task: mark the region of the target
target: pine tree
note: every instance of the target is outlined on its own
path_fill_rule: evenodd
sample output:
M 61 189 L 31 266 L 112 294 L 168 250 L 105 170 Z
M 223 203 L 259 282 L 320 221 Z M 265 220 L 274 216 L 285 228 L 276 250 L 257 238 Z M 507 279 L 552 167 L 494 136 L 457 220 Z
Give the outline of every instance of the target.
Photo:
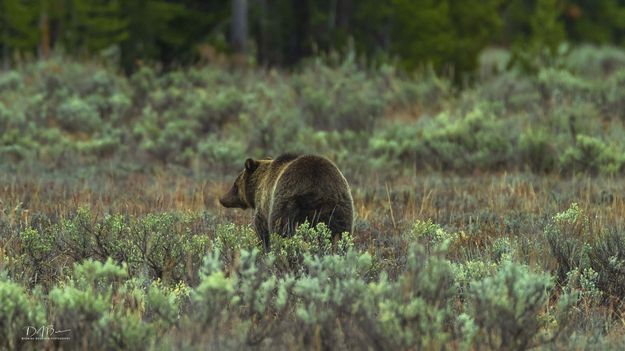
M 37 24 L 38 16 L 37 3 L 33 1 L 7 0 L 0 0 L 0 45 L 2 48 L 2 57 L 4 69 L 8 69 L 11 53 L 14 51 L 34 51 L 38 42 L 38 28 Z
M 465 74 L 473 71 L 476 65 L 479 52 L 497 36 L 500 30 L 501 24 L 498 12 L 500 1 L 494 0 L 483 1 L 477 0 L 460 1 L 411 0 L 392 0 L 392 27 L 390 51 L 401 58 L 401 62 L 408 68 L 413 68 L 428 63 L 438 70 L 452 68 L 456 71 L 455 79 L 461 80 Z
M 552 56 L 556 54 L 559 46 L 565 39 L 565 34 L 564 25 L 561 19 L 562 10 L 558 0 L 537 0 L 534 13 L 530 20 L 530 25 L 532 37 L 532 45 L 538 49 L 543 48 L 549 51 Z
M 564 7 L 564 15 L 568 33 L 570 38 L 574 41 L 581 42 L 606 43 L 613 43 L 617 45 L 621 45 L 625 44 L 625 1 L 621 0 L 576 0 L 574 1 L 567 1 Z
M 94 53 L 111 46 L 123 42 L 128 36 L 128 23 L 122 10 L 122 0 L 100 0 L 96 1 L 84 0 L 69 0 L 64 3 L 64 12 L 61 19 L 62 25 L 61 41 L 66 50 L 72 53 Z
M 513 56 L 510 64 L 518 67 L 527 73 L 535 73 L 542 66 L 555 64 L 554 63 L 559 54 L 559 48 L 561 43 L 566 40 L 566 34 L 562 18 L 562 7 L 560 1 L 556 0 L 535 0 L 533 8 L 527 22 L 528 30 L 527 34 L 519 36 L 513 44 Z

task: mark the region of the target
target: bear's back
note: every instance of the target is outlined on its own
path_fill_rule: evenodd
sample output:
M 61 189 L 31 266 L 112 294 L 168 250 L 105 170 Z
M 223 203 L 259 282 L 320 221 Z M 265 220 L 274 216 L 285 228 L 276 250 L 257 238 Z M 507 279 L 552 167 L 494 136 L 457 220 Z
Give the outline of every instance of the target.
M 329 197 L 350 190 L 345 178 L 336 166 L 330 161 L 324 157 L 313 155 L 303 155 L 283 162 L 285 163 L 278 163 L 280 171 L 276 179 L 276 189 L 286 193 L 292 194 L 316 192 L 324 193 Z
M 312 224 L 321 221 L 327 223 L 334 234 L 339 234 L 344 231 L 351 232 L 353 217 L 353 203 L 349 186 L 345 178 L 336 166 L 326 158 L 313 155 L 304 155 L 300 156 L 276 159 L 278 173 L 270 196 L 269 223 L 270 228 L 277 230 L 276 223 L 301 223 L 307 220 Z

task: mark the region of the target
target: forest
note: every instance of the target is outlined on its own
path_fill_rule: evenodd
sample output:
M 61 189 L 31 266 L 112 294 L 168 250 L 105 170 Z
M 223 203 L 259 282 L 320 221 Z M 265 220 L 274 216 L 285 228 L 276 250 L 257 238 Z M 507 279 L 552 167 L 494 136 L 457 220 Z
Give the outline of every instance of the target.
M 0 0 L 0 337 L 0 350 L 562 350 L 625 350 L 625 114 L 625 1 L 509 0 L 455 1 L 403 0 L 233 0 L 229 1 L 101 0 Z M 271 233 L 271 250 L 266 252 L 254 228 L 252 211 L 223 208 L 218 200 L 232 185 L 248 158 L 276 157 L 287 152 L 322 155 L 336 164 L 349 183 L 354 204 L 354 228 L 334 241 L 327 225 L 302 223 L 290 238 Z
M 621 0 L 469 0 L 465 1 L 399 0 L 234 0 L 230 1 L 216 0 L 1 0 L 0 5 L 0 49 L 5 69 L 22 58 L 47 58 L 54 52 L 62 52 L 77 58 L 105 58 L 122 67 L 126 73 L 135 72 L 142 63 L 158 64 L 170 68 L 201 62 L 214 62 L 223 54 L 242 52 L 246 54 L 244 60 L 262 66 L 294 66 L 309 58 L 337 51 L 353 50 L 373 63 L 391 62 L 409 70 L 428 64 L 439 70 L 456 73 L 458 79 L 475 71 L 479 54 L 486 46 L 502 46 L 529 54 L 554 53 L 561 42 L 623 45 L 625 41 L 625 3 Z

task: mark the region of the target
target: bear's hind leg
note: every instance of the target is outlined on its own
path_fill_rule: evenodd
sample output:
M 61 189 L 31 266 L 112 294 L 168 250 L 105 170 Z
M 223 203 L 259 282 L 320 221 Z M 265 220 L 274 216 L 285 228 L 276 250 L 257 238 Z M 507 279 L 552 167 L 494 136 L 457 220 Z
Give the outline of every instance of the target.
M 297 226 L 300 222 L 298 221 L 301 211 L 295 203 L 284 201 L 275 203 L 271 210 L 269 218 L 269 233 L 276 233 L 284 237 L 291 237 L 295 232 Z
M 264 248 L 266 252 L 270 252 L 270 233 L 267 224 L 267 219 L 260 215 L 256 214 L 254 220 L 254 228 L 257 234 L 261 240 Z

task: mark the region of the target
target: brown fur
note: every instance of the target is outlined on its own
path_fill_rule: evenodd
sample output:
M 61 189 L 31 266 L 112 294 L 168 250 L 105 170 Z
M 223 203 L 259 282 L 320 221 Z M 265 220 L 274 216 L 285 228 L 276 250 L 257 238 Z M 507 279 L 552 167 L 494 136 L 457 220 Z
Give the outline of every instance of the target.
M 334 237 L 338 237 L 343 232 L 352 232 L 353 220 L 353 202 L 349 186 L 343 175 L 332 162 L 321 156 L 284 154 L 274 160 L 246 160 L 244 170 L 239 174 L 232 187 L 219 201 L 225 207 L 246 209 L 251 208 L 255 210 L 254 226 L 266 249 L 270 248 L 269 233 L 277 233 L 283 236 L 291 236 L 298 225 L 307 220 L 312 225 L 322 221 L 329 227 Z

